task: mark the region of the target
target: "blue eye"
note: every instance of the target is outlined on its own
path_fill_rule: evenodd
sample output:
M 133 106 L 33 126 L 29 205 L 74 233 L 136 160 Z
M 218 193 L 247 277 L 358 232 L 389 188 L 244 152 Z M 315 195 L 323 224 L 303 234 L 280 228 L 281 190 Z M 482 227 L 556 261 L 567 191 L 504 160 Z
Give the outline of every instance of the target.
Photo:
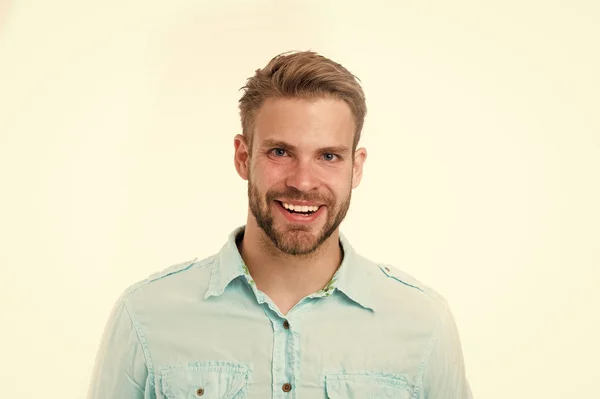
M 331 161 L 335 160 L 337 156 L 335 154 L 329 153 L 325 153 L 323 156 L 325 160 L 330 161 Z
M 284 149 L 280 148 L 274 148 L 276 149 L 272 149 L 271 152 L 278 157 L 281 157 L 285 155 L 286 153 L 286 151 Z

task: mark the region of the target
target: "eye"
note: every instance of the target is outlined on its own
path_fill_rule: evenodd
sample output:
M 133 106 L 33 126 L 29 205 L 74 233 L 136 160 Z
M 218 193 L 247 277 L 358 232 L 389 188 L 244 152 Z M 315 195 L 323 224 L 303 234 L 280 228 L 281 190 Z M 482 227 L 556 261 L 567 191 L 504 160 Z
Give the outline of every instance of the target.
M 332 161 L 338 158 L 339 157 L 335 154 L 329 153 L 325 153 L 324 152 L 323 157 L 326 161 Z
M 271 150 L 271 153 L 275 155 L 277 157 L 281 157 L 285 155 L 286 154 L 286 150 L 282 148 L 275 148 Z

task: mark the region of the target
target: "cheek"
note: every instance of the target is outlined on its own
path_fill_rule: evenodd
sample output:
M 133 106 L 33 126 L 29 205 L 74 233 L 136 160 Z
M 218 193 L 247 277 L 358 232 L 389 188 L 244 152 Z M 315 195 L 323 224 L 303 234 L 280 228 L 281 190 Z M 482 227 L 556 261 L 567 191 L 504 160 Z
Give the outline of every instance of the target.
M 335 196 L 336 202 L 340 202 L 345 200 L 348 196 L 352 188 L 352 175 L 346 172 L 333 175 L 328 179 L 327 189 Z
M 268 189 L 281 183 L 284 179 L 285 174 L 282 167 L 265 162 L 257 162 L 252 169 L 252 179 L 254 184 L 263 188 Z
M 347 198 L 352 188 L 352 187 L 349 181 L 347 182 L 341 182 L 341 181 L 334 187 L 332 187 L 332 190 L 334 190 L 334 193 L 338 202 L 343 201 Z

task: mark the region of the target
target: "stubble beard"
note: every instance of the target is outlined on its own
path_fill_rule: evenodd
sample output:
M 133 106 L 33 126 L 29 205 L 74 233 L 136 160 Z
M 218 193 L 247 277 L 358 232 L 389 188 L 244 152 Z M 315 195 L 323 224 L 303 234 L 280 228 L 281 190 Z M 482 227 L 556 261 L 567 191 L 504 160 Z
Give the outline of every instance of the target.
M 334 197 L 327 198 L 308 196 L 294 188 L 290 188 L 285 192 L 277 192 L 270 190 L 262 197 L 249 176 L 248 181 L 248 189 L 249 207 L 259 227 L 271 241 L 275 248 L 286 254 L 294 256 L 303 256 L 313 254 L 336 230 L 344 219 L 350 206 L 351 198 L 351 191 L 349 191 L 346 199 L 336 207 Z M 327 220 L 318 233 L 311 233 L 312 227 L 299 224 L 288 224 L 285 231 L 275 228 L 274 219 L 270 206 L 276 198 L 282 197 L 295 200 L 317 201 L 323 203 L 327 206 Z

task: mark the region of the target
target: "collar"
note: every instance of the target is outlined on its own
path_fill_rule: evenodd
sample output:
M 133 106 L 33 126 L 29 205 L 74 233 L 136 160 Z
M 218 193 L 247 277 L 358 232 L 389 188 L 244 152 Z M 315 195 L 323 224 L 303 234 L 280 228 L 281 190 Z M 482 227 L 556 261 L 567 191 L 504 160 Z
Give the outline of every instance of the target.
M 339 240 L 343 250 L 344 256 L 340 266 L 328 286 L 334 291 L 339 290 L 351 300 L 366 309 L 375 310 L 372 280 L 381 273 L 375 264 L 356 253 L 346 236 L 340 232 Z M 247 272 L 247 268 L 239 252 L 236 242 L 237 237 L 244 231 L 245 226 L 240 226 L 233 230 L 216 257 L 216 261 L 212 266 L 210 281 L 204 297 L 220 296 L 234 279 L 241 276 L 245 278 L 250 285 L 254 284 Z

